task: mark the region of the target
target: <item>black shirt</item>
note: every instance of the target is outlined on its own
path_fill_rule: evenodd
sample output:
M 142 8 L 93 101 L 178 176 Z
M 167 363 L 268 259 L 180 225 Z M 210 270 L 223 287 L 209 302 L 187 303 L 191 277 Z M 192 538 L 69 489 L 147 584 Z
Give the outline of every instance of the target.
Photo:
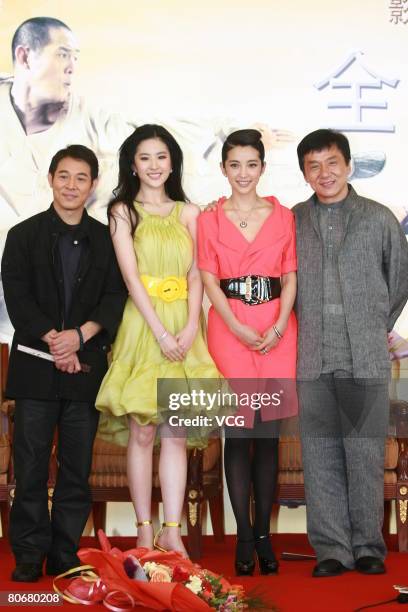
M 56 220 L 56 227 L 58 234 L 58 247 L 60 272 L 62 276 L 63 284 L 64 320 L 68 318 L 72 303 L 72 300 L 79 272 L 81 259 L 87 246 L 88 242 L 87 236 L 82 223 L 75 225 L 66 224 L 58 215 L 54 209 Z
M 75 229 L 79 226 L 71 226 L 71 228 L 64 233 L 61 233 L 58 240 L 58 246 L 60 257 L 64 289 L 64 306 L 65 318 L 67 318 L 70 310 L 77 272 L 78 270 L 82 246 L 80 241 L 75 238 Z

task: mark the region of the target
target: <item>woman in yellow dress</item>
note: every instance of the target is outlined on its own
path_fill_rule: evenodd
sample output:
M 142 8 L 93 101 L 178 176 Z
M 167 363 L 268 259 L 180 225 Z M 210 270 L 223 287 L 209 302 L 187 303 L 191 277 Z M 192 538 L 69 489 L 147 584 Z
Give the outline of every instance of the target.
M 187 202 L 181 183 L 183 154 L 179 146 L 167 129 L 157 125 L 143 125 L 125 140 L 120 149 L 118 186 L 107 210 L 112 238 L 119 265 L 129 293 L 122 321 L 112 350 L 112 363 L 99 391 L 96 404 L 101 413 L 100 435 L 110 434 L 116 442 L 127 444 L 127 435 L 123 440 L 124 422 L 129 436 L 127 458 L 128 483 L 136 514 L 138 530 L 138 545 L 179 551 L 186 555 L 180 534 L 180 522 L 185 492 L 187 468 L 185 429 L 174 431 L 158 407 L 157 379 L 183 379 L 187 383 L 189 379 L 218 378 L 219 374 L 207 350 L 201 316 L 203 288 L 196 262 L 196 227 L 200 207 Z M 164 523 L 154 543 L 151 514 L 152 466 L 153 447 L 158 426 L 161 444 L 159 471 L 163 503 Z

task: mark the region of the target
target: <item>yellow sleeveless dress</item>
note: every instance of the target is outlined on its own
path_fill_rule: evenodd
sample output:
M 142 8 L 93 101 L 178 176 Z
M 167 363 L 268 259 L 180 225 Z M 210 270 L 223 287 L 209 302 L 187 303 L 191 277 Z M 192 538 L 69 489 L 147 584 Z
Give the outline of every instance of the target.
M 188 390 L 188 379 L 211 379 L 215 383 L 220 380 L 220 375 L 208 351 L 205 336 L 205 320 L 202 314 L 199 329 L 192 346 L 183 361 L 171 362 L 165 358 L 150 328 L 129 296 L 112 350 L 112 362 L 104 378 L 96 400 L 96 407 L 102 413 L 97 435 L 116 443 L 126 446 L 128 438 L 128 416 L 133 418 L 141 425 L 163 423 L 163 412 L 158 409 L 157 390 L 157 379 L 178 379 L 179 387 L 181 378 L 186 383 L 182 391 Z M 139 222 L 134 235 L 134 246 L 138 264 L 139 274 L 162 278 L 170 276 L 186 277 L 193 260 L 193 241 L 187 229 L 179 220 L 183 203 L 177 202 L 168 216 L 164 217 L 148 213 L 140 204 L 134 203 L 139 215 Z M 175 335 L 186 325 L 188 317 L 188 302 L 185 298 L 166 303 L 159 297 L 149 297 L 166 330 Z M 189 440 L 189 446 L 204 446 L 203 440 Z

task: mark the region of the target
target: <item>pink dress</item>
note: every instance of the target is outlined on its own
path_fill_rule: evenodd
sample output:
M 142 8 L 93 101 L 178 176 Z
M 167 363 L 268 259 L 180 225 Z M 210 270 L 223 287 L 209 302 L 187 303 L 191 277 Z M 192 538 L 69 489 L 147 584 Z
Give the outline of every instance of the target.
M 201 270 L 210 272 L 221 279 L 252 275 L 278 277 L 297 269 L 294 216 L 290 210 L 280 204 L 274 196 L 264 198 L 274 204 L 273 210 L 260 229 L 252 242 L 248 241 L 239 230 L 227 217 L 223 209 L 224 197 L 219 201 L 216 211 L 201 213 L 198 223 L 198 266 Z M 212 305 L 208 317 L 208 345 L 210 353 L 220 371 L 226 378 L 245 379 L 276 379 L 285 380 L 286 400 L 277 407 L 261 407 L 261 421 L 292 416 L 297 413 L 297 404 L 295 387 L 297 342 L 297 324 L 294 312 L 290 315 L 287 328 L 282 339 L 267 355 L 249 349 L 231 332 Z M 279 316 L 280 298 L 257 305 L 248 305 L 237 299 L 229 299 L 229 305 L 239 321 L 247 324 L 262 333 L 274 323 Z M 254 413 L 251 409 L 246 416 L 246 427 L 252 427 Z

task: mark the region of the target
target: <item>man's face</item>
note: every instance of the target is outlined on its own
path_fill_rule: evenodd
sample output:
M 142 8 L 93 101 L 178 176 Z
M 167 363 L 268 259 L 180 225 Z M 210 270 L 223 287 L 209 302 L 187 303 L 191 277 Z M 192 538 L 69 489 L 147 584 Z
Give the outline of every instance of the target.
M 48 175 L 49 183 L 53 191 L 53 201 L 55 210 L 64 218 L 64 213 L 71 213 L 83 209 L 96 184 L 96 180 L 92 180 L 90 166 L 84 161 L 66 157 L 59 162 L 55 172 L 54 176 Z
M 306 154 L 304 158 L 304 176 L 307 182 L 315 192 L 320 202 L 329 204 L 341 201 L 347 196 L 348 190 L 347 180 L 350 173 L 350 164 L 347 164 L 340 149 L 335 144 L 330 147 L 319 151 L 312 151 Z
M 50 40 L 46 46 L 36 51 L 28 50 L 27 62 L 29 70 L 29 82 L 32 98 L 36 104 L 42 104 L 60 102 L 65 102 L 70 94 L 73 75 L 79 51 L 77 43 L 72 32 L 64 28 L 51 28 L 49 32 Z

